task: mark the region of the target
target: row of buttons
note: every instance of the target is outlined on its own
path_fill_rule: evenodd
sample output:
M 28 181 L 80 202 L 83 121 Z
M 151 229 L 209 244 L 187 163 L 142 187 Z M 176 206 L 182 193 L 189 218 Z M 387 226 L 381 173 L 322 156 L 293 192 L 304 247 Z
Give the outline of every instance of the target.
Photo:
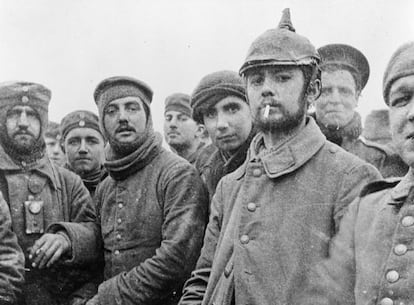
M 391 283 L 394 283 L 398 281 L 400 277 L 399 273 L 395 270 L 391 270 L 386 273 L 386 280 Z M 408 247 L 404 244 L 398 244 L 394 247 L 393 251 L 396 255 L 400 256 L 405 254 L 408 250 Z M 413 226 L 414 224 L 414 217 L 410 215 L 409 215 L 402 218 L 401 221 L 402 226 L 407 227 Z M 380 304 L 383 305 L 393 305 L 394 303 L 392 299 L 388 297 L 384 297 L 386 298 L 381 299 Z M 390 291 L 390 295 L 394 294 L 392 293 L 394 292 Z

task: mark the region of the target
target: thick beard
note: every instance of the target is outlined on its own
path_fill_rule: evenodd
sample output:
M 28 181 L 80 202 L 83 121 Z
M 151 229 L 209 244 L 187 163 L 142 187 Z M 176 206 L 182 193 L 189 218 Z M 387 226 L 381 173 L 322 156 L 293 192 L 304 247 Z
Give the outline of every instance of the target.
M 137 150 L 144 142 L 146 138 L 146 132 L 142 132 L 134 142 L 122 143 L 110 137 L 109 137 L 108 141 L 112 149 L 116 154 L 119 157 L 124 157 L 131 154 L 133 152 Z
M 41 135 L 37 140 L 33 139 L 29 144 L 25 145 L 21 145 L 17 143 L 14 139 L 9 137 L 6 132 L 2 131 L 0 133 L 0 140 L 6 153 L 14 160 L 19 161 L 33 162 L 43 157 L 45 150 L 45 143 Z
M 277 133 L 287 134 L 301 124 L 305 116 L 306 112 L 306 104 L 302 99 L 299 109 L 295 113 L 291 114 L 287 113 L 283 107 L 279 109 L 282 113 L 282 118 L 278 119 L 264 119 L 260 112 L 261 111 L 260 107 L 257 111 L 254 118 L 255 126 L 260 130 L 266 133 L 274 133 L 279 132 Z

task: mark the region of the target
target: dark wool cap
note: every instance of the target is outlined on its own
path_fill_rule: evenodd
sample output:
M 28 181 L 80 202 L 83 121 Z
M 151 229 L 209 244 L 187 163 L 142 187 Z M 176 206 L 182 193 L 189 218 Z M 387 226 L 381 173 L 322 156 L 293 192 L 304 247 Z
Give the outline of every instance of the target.
M 6 121 L 7 112 L 12 108 L 19 105 L 32 107 L 37 113 L 41 123 L 42 133 L 44 133 L 47 128 L 48 122 L 48 107 L 51 97 L 51 91 L 43 85 L 30 82 L 19 81 L 17 82 L 8 82 L 0 84 L 0 124 L 4 124 Z
M 219 71 L 207 75 L 201 79 L 192 94 L 190 101 L 193 112 L 193 119 L 197 122 L 203 124 L 203 114 L 206 109 L 213 106 L 221 100 L 229 96 L 236 96 L 247 102 L 244 83 L 241 77 L 235 71 Z
M 103 136 L 101 132 L 99 123 L 99 119 L 97 115 L 90 111 L 84 110 L 78 110 L 68 114 L 62 119 L 61 124 L 61 130 L 62 138 L 65 139 L 67 135 L 72 129 L 79 128 L 90 128 L 95 130 L 99 132 Z
M 362 134 L 363 137 L 367 139 L 372 141 L 387 140 L 391 140 L 390 124 L 388 110 L 386 109 L 377 109 L 379 110 L 374 110 L 370 112 L 367 116 L 365 120 L 364 127 Z
M 48 126 L 44 134 L 45 137 L 52 138 L 59 140 L 61 139 L 61 135 L 60 126 L 58 123 L 51 121 L 49 121 Z
M 357 49 L 351 46 L 344 44 L 330 44 L 317 49 L 322 59 L 320 66 L 323 71 L 325 67 L 331 65 L 338 66 L 338 68 L 348 70 L 352 74 L 355 79 L 357 90 L 360 91 L 364 88 L 369 78 L 370 73 L 370 69 L 368 61 L 366 57 Z
M 403 44 L 403 45 L 398 48 L 392 56 L 385 71 L 383 79 L 383 94 L 384 100 L 388 106 L 389 104 L 389 93 L 391 86 L 394 82 L 400 78 L 414 74 L 414 41 Z
M 152 101 L 153 95 L 153 91 L 147 84 L 140 80 L 131 77 L 123 76 L 116 76 L 105 79 L 99 83 L 94 92 L 94 100 L 98 107 L 99 111 L 100 117 L 103 118 L 103 111 L 108 104 L 112 101 L 116 99 L 127 97 L 139 97 L 149 109 Z
M 182 113 L 190 117 L 192 116 L 192 110 L 190 104 L 190 96 L 186 94 L 182 93 L 174 93 L 166 98 L 165 103 L 165 113 L 168 111 L 177 111 Z

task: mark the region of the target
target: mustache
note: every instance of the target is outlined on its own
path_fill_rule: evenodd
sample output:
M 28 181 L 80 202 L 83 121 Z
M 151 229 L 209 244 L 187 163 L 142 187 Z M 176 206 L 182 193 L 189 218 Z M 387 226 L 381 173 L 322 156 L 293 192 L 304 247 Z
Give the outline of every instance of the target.
M 16 131 L 13 135 L 13 137 L 20 135 L 29 135 L 33 137 L 35 137 L 35 135 L 27 130 L 28 129 L 20 129 Z
M 128 131 L 135 132 L 136 130 L 135 128 L 129 125 L 123 125 L 119 126 L 118 128 L 116 128 L 115 132 L 118 132 L 116 133 L 121 132 Z

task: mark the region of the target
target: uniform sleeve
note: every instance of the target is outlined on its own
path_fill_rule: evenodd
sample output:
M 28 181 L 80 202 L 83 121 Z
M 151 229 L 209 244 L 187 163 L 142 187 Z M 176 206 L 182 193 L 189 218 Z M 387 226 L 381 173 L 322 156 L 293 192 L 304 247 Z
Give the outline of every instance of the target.
M 354 295 L 355 277 L 355 262 L 354 229 L 358 211 L 359 201 L 358 197 L 349 207 L 341 222 L 339 232 L 333 239 L 330 246 L 329 257 L 316 265 L 311 271 L 307 281 L 304 291 L 298 295 L 292 304 L 299 305 L 355 305 Z
M 212 200 L 210 218 L 207 227 L 204 239 L 203 247 L 201 251 L 201 254 L 197 262 L 195 270 L 191 273 L 191 278 L 184 284 L 183 295 L 179 303 L 181 305 L 192 305 L 201 304 L 206 291 L 207 286 L 216 249 L 221 230 L 222 220 L 222 207 L 220 194 L 222 193 L 222 183 L 220 182 L 217 188 L 217 190 Z
M 69 206 L 68 210 L 69 214 L 69 221 L 65 222 L 60 222 L 50 225 L 47 231 L 54 233 L 63 229 L 71 241 L 72 247 L 72 254 L 71 259 L 65 262 L 69 264 L 73 263 L 82 264 L 91 262 L 98 258 L 102 248 L 99 233 L 99 225 L 97 221 L 95 206 L 89 192 L 83 184 L 81 179 L 77 176 L 73 176 L 76 178 L 71 183 L 67 183 L 65 191 L 69 194 Z
M 21 296 L 24 282 L 24 255 L 17 241 L 17 237 L 13 232 L 11 226 L 12 222 L 8 205 L 0 192 L 0 304 L 15 304 Z
M 162 228 L 162 241 L 160 247 L 156 250 L 155 255 L 149 258 L 128 272 L 121 273 L 101 284 L 98 292 L 100 304 L 122 304 L 126 305 L 133 304 L 157 304 L 162 300 L 168 297 L 176 289 L 180 291 L 185 280 L 190 276 L 190 272 L 194 269 L 196 261 L 200 253 L 207 218 L 208 196 L 203 184 L 195 168 L 188 164 L 182 163 L 171 168 L 163 179 L 161 190 L 160 199 L 163 199 L 164 217 Z
M 371 182 L 379 180 L 382 180 L 382 177 L 378 170 L 373 166 L 365 162 L 354 167 L 350 170 L 344 174 L 343 180 L 341 186 L 336 205 L 334 211 L 335 232 L 339 231 L 338 230 L 340 221 L 347 210 L 348 205 L 354 200 L 358 197 L 364 187 Z

